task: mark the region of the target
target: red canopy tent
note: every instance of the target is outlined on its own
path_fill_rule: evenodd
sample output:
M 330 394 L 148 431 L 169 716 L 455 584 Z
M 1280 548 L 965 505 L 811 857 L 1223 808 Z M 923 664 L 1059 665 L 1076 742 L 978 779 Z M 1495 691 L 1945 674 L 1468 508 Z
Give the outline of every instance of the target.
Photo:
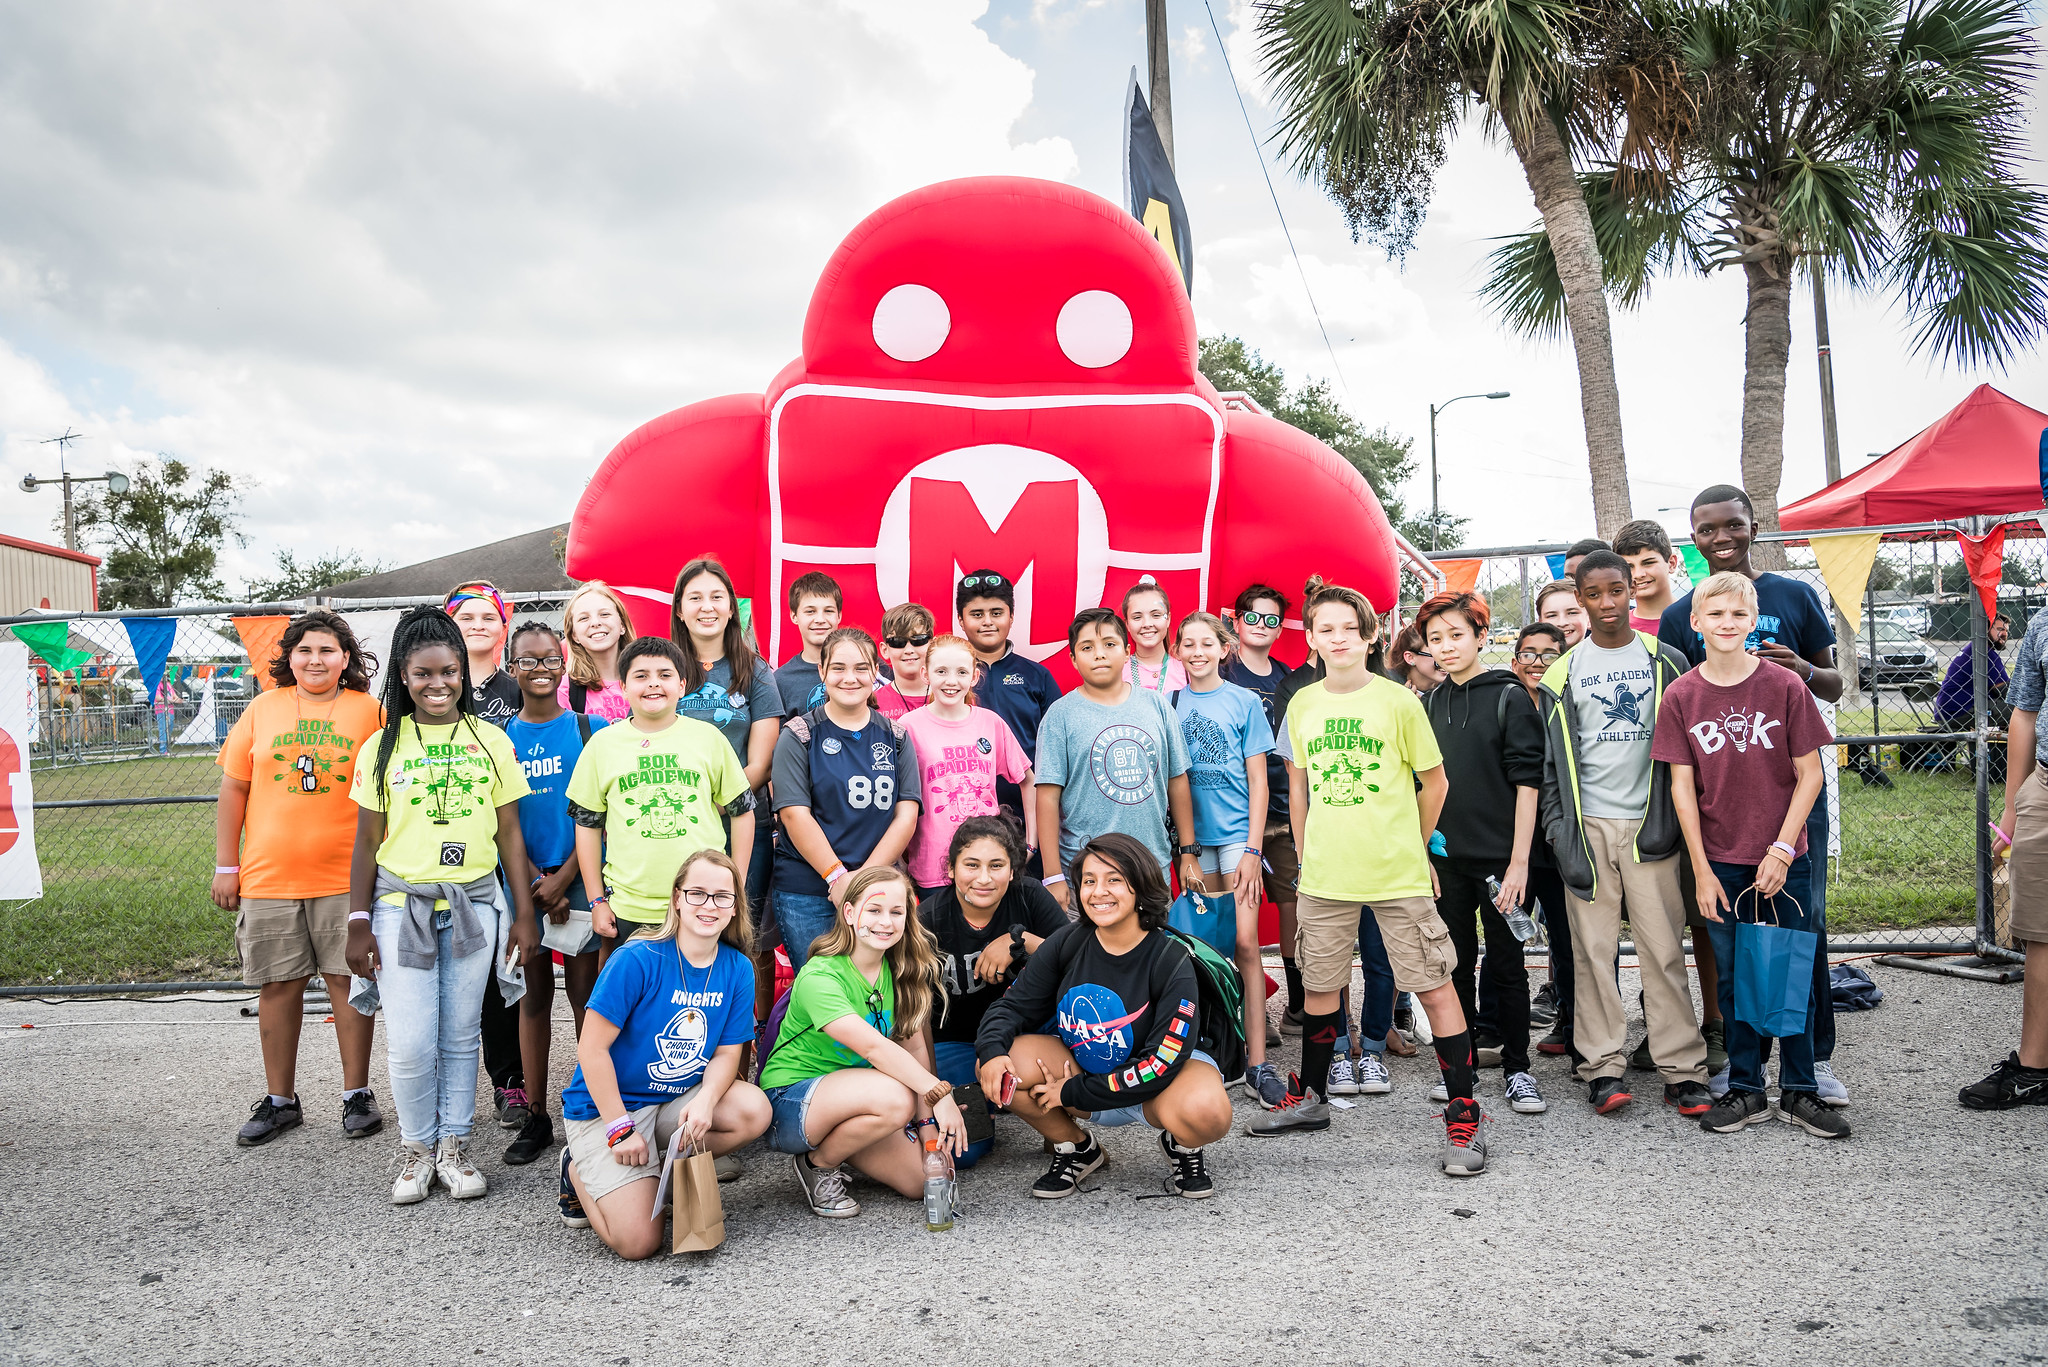
M 2043 507 L 2043 434 L 2048 428 L 2048 416 L 1983 383 L 1941 419 L 1871 465 L 1781 509 L 1780 526 L 1789 532 L 1882 525 L 2035 511 Z

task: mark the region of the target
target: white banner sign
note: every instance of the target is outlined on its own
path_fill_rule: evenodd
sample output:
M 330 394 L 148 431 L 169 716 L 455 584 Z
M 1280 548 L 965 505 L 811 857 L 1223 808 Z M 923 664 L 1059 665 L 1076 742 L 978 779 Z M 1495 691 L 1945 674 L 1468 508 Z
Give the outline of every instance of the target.
M 0 812 L 0 900 L 38 899 L 44 891 L 34 841 L 33 798 L 29 765 L 31 729 L 35 714 L 29 652 L 25 644 L 12 641 L 0 643 L 0 780 L 6 783 L 7 808 Z

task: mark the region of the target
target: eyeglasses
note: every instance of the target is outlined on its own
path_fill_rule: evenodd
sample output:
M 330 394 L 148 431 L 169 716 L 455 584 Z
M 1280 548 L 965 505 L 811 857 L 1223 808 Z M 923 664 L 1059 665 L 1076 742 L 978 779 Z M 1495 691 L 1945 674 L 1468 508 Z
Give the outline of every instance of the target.
M 929 644 L 933 638 L 933 633 L 928 632 L 914 636 L 884 636 L 884 643 L 888 648 L 900 650 L 909 647 L 923 647 Z
M 878 986 L 871 990 L 866 1002 L 870 1023 L 878 1031 L 886 1035 L 889 1031 L 885 1018 L 880 990 Z
M 1538 663 L 1547 664 L 1553 663 L 1561 657 L 1561 652 L 1555 651 L 1545 651 L 1539 652 L 1525 649 L 1517 652 L 1515 658 L 1517 662 L 1528 664 Z
M 1003 576 L 991 573 L 966 576 L 961 581 L 961 586 L 969 588 L 983 586 L 998 588 L 1005 586 L 1009 582 Z
M 690 905 L 700 907 L 708 904 L 718 909 L 731 909 L 735 904 L 735 893 L 727 891 L 712 892 L 696 888 L 681 889 L 680 895 L 683 901 Z
M 545 657 L 519 656 L 512 661 L 514 669 L 529 671 L 538 669 L 559 670 L 564 666 L 564 659 L 559 654 Z
M 1280 614 L 1262 614 L 1254 612 L 1237 614 L 1240 624 L 1257 627 L 1280 628 L 1284 620 Z

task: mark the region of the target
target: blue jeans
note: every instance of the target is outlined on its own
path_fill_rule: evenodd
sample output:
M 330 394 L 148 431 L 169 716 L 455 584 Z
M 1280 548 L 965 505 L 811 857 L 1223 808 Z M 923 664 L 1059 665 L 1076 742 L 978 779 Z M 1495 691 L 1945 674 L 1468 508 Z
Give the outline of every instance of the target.
M 777 890 L 774 895 L 774 913 L 793 969 L 800 971 L 808 957 L 813 941 L 831 929 L 836 916 L 836 910 L 830 896 L 784 892 Z
M 377 980 L 384 1020 L 391 1086 L 403 1141 L 432 1145 L 442 1136 L 468 1137 L 473 1127 L 476 1101 L 481 1018 L 486 982 L 492 978 L 495 934 L 487 946 L 461 959 L 451 955 L 453 911 L 444 908 L 436 914 L 437 955 L 434 969 L 405 968 L 397 962 L 398 938 L 403 909 L 380 902 L 373 909 L 372 930 L 381 964 Z
M 159 748 L 161 752 L 166 754 L 170 753 L 173 726 L 175 718 L 173 713 L 167 711 L 158 714 L 156 718 L 160 741 Z
M 766 1094 L 771 1104 L 771 1124 L 766 1135 L 767 1146 L 773 1151 L 791 1154 L 806 1154 L 816 1148 L 807 1137 L 807 1115 L 811 1097 L 822 1077 L 811 1077 L 783 1086 L 766 1089 Z
M 1806 910 L 1812 923 L 1810 927 L 1820 936 L 1815 963 L 1815 999 L 1826 1007 L 1812 1026 L 1815 1062 L 1831 1062 L 1836 1040 L 1829 973 L 1825 910 L 1830 825 L 1825 787 L 1808 818 L 1807 827 L 1808 858 L 1812 871 Z
M 937 1076 L 957 1087 L 977 1082 L 976 1046 L 968 1041 L 934 1042 L 935 1070 Z M 993 1148 L 993 1136 L 987 1139 L 975 1141 L 956 1160 L 956 1166 L 962 1168 L 972 1167 Z
M 1762 1035 L 1736 1017 L 1734 1005 L 1735 918 L 1724 912 L 1724 920 L 1706 927 L 1720 968 L 1716 997 L 1726 1026 L 1731 1090 L 1751 1092 L 1764 1091 L 1763 1066 L 1769 1055 L 1771 1037 Z M 1805 1030 L 1799 1035 L 1780 1038 L 1780 1087 L 1783 1092 L 1814 1093 L 1815 1029 L 1817 1017 L 1832 1018 L 1831 1000 L 1824 990 L 1810 996 Z M 1788 929 L 1814 930 L 1819 922 L 1795 903 L 1797 891 L 1808 884 L 1808 856 L 1799 856 L 1787 871 L 1786 886 L 1794 895 L 1777 894 L 1767 901 L 1768 912 L 1757 904 L 1766 900 L 1753 895 L 1743 899 L 1743 909 L 1754 919 L 1774 922 Z M 1711 867 L 1730 903 L 1754 883 L 1756 868 L 1712 862 Z
M 1384 1054 L 1386 1036 L 1392 1029 L 1396 995 L 1394 978 L 1375 915 L 1369 905 L 1361 910 L 1359 943 L 1364 995 L 1359 1003 L 1359 1044 L 1362 1052 Z

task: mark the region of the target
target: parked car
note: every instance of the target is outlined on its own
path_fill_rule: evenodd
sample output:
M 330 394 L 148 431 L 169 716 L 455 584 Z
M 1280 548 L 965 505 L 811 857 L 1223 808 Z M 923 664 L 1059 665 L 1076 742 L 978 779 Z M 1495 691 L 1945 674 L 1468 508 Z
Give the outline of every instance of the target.
M 1893 604 L 1879 607 L 1874 612 L 1874 621 L 1893 623 L 1918 636 L 1926 636 L 1932 624 L 1932 613 L 1926 604 Z
M 1931 691 L 1939 686 L 1938 655 L 1926 640 L 1897 622 L 1879 619 L 1870 623 L 1866 631 L 1858 635 L 1856 646 L 1859 688 L 1868 693 L 1874 686 L 1910 692 Z M 1872 649 L 1873 639 L 1876 649 L 1875 677 L 1873 681 Z

